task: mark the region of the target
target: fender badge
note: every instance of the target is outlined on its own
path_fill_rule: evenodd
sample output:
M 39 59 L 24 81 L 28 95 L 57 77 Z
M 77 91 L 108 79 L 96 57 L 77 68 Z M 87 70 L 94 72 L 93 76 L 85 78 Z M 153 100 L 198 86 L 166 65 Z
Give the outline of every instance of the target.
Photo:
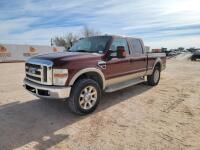
M 99 61 L 98 64 L 99 67 L 103 69 L 106 69 L 106 62 L 104 61 Z

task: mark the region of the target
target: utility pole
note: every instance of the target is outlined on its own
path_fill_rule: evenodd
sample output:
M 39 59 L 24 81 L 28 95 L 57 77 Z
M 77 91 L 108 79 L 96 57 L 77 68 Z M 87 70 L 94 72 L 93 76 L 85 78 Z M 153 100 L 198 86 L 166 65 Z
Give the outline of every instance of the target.
M 53 46 L 53 39 L 51 37 L 51 46 Z

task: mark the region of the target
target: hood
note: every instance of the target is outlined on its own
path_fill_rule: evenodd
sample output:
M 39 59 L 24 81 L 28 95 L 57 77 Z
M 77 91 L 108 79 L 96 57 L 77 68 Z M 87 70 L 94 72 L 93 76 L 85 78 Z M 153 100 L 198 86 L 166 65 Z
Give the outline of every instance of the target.
M 32 59 L 35 59 L 48 60 L 53 62 L 54 66 L 55 66 L 59 65 L 58 66 L 68 63 L 66 62 L 71 62 L 76 61 L 77 63 L 77 59 L 80 63 L 85 60 L 91 60 L 89 61 L 94 60 L 101 59 L 102 55 L 102 54 L 93 53 L 73 52 L 58 52 L 56 53 L 52 53 L 40 55 L 34 56 L 36 57 L 32 57 Z

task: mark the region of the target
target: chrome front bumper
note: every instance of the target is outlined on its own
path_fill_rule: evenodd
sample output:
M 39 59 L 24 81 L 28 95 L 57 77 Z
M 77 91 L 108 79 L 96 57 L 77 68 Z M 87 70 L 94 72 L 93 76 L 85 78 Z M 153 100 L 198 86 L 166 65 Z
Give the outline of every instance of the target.
M 70 95 L 71 87 L 67 87 L 51 86 L 41 85 L 33 82 L 26 79 L 24 79 L 24 88 L 32 94 L 40 98 L 51 99 L 64 99 L 69 97 Z

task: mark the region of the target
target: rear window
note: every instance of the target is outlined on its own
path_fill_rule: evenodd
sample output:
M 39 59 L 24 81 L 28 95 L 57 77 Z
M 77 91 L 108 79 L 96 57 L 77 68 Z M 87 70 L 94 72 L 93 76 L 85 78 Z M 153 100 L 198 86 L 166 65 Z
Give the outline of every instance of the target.
M 132 50 L 133 48 L 133 53 L 140 54 L 144 53 L 143 52 L 142 46 L 140 40 L 136 39 L 132 39 L 131 42 Z

